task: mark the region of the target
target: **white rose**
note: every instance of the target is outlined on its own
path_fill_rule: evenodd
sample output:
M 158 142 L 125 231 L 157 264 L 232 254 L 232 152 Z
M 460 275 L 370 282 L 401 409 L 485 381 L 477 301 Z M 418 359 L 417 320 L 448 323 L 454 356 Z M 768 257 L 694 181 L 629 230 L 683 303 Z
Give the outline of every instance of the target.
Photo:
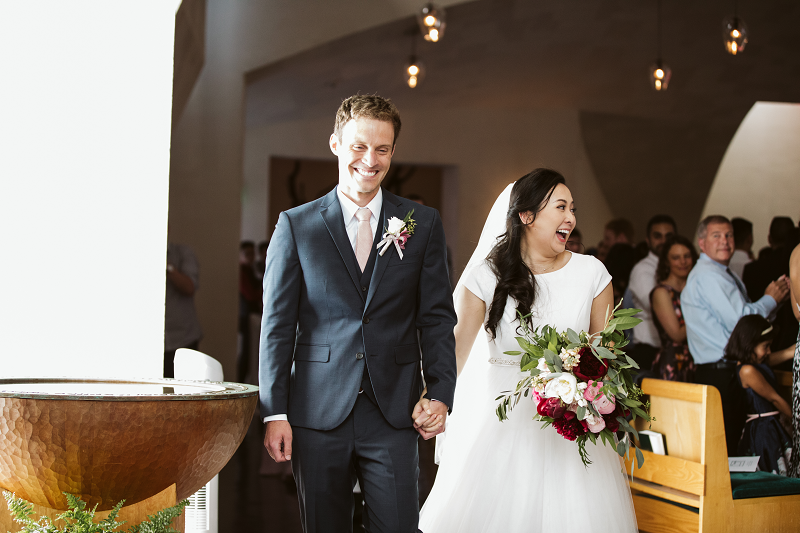
M 404 224 L 403 220 L 396 217 L 392 217 L 388 222 L 388 233 L 395 234 L 399 232 L 403 228 Z
M 548 367 L 547 368 L 547 363 L 544 357 L 541 357 L 538 363 L 536 368 L 543 374 L 550 373 L 550 371 Z
M 574 375 L 563 373 L 548 382 L 545 388 L 545 397 L 560 398 L 565 404 L 572 404 L 575 399 L 577 392 L 577 381 Z

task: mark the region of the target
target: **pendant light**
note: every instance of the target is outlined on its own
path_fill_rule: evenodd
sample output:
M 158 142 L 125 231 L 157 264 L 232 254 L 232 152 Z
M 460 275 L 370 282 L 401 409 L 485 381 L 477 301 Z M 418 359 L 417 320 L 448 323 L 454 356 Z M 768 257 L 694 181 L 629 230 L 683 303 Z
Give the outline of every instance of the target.
M 748 32 L 746 24 L 738 15 L 738 1 L 734 1 L 734 14 L 723 19 L 723 39 L 726 51 L 733 56 L 743 52 L 748 41 Z
M 432 3 L 426 3 L 417 15 L 418 23 L 424 39 L 431 42 L 437 42 L 442 38 L 446 24 L 445 17 L 445 10 L 442 8 Z
M 657 0 L 657 48 L 658 52 L 656 61 L 651 66 L 649 71 L 650 83 L 654 90 L 659 91 L 663 91 L 667 90 L 672 73 L 671 69 L 662 61 L 661 54 L 661 1 Z

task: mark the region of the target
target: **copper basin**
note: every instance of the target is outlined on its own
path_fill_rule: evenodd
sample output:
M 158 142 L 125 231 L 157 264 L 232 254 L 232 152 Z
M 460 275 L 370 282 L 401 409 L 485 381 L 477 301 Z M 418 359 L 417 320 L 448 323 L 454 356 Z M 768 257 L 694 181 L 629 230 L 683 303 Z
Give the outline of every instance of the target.
M 128 506 L 156 494 L 175 483 L 178 501 L 186 498 L 198 490 L 221 470 L 241 443 L 250 424 L 257 401 L 258 387 L 236 383 L 158 379 L 114 380 L 57 378 L 53 379 L 0 379 L 0 487 L 36 504 L 56 509 L 68 509 L 62 491 L 78 495 L 91 506 L 98 505 L 98 510 L 108 510 L 123 498 Z

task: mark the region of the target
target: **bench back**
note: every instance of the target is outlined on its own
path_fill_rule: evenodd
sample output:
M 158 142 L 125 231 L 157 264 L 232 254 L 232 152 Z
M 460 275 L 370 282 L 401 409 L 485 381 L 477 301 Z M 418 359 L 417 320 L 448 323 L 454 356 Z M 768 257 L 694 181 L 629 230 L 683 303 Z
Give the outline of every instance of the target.
M 641 469 L 633 469 L 632 487 L 657 496 L 699 508 L 701 524 L 710 519 L 724 521 L 731 511 L 732 497 L 720 393 L 713 387 L 704 385 L 649 379 L 645 379 L 642 384 L 643 393 L 649 397 L 651 414 L 655 419 L 649 429 L 664 434 L 668 455 L 663 456 L 644 451 L 645 461 Z M 636 429 L 648 429 L 647 424 L 642 424 Z M 626 463 L 629 475 L 631 465 L 629 459 Z

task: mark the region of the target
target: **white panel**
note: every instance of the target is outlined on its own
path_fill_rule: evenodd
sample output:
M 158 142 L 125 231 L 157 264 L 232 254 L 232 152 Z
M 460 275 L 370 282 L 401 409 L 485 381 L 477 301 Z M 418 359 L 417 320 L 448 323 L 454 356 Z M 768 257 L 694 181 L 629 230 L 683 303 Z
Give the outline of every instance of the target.
M 159 376 L 162 368 L 166 230 L 168 189 L 174 20 L 177 1 L 158 0 L 127 2 L 53 0 L 41 2 L 3 2 L 0 6 L 0 63 L 4 77 L 0 90 L 0 236 L 4 255 L 0 265 L 0 355 L 4 375 Z
M 800 104 L 757 102 L 748 113 L 733 138 L 725 154 L 714 181 L 703 212 L 703 217 L 712 214 L 722 214 L 730 218 L 740 216 L 754 223 L 754 252 L 767 245 L 767 236 L 770 222 L 774 216 L 787 216 L 797 222 L 800 217 L 800 132 Z

